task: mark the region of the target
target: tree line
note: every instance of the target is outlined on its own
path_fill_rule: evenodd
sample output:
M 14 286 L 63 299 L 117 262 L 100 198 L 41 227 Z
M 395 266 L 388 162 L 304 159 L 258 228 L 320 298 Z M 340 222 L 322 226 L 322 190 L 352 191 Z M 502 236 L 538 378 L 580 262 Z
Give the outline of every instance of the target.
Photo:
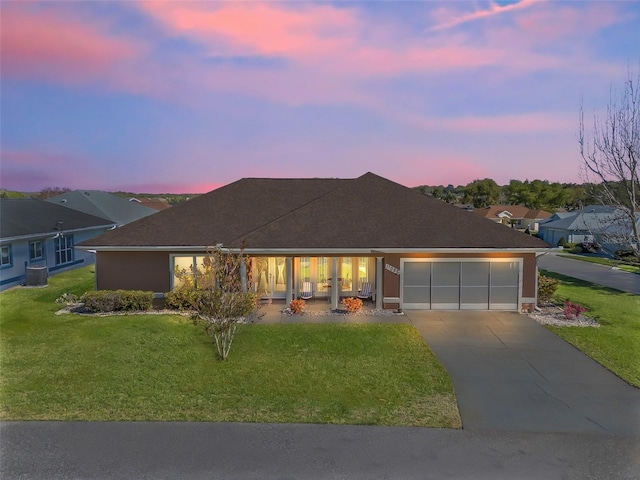
M 581 184 L 550 182 L 546 180 L 510 180 L 509 184 L 501 186 L 489 178 L 473 180 L 467 185 L 430 186 L 426 185 L 415 187 L 418 192 L 451 203 L 469 204 L 476 208 L 485 208 L 491 205 L 522 205 L 530 209 L 540 209 L 553 212 L 561 209 L 574 210 L 593 203 L 599 203 L 597 199 L 598 186 L 593 184 Z

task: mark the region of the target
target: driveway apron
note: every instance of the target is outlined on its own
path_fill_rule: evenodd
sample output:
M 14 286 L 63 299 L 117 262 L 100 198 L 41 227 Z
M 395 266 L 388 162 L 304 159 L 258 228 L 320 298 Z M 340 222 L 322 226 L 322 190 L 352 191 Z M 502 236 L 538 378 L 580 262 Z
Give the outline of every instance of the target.
M 560 432 L 640 435 L 640 390 L 631 386 L 527 316 L 511 312 L 459 312 L 407 311 L 407 315 L 452 377 L 464 428 L 527 432 Z

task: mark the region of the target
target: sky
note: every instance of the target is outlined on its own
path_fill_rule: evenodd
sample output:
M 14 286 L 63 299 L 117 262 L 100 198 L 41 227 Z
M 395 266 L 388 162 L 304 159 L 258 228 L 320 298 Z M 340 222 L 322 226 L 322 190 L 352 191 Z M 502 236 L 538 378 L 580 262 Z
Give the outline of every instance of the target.
M 462 184 L 489 177 L 504 186 L 510 179 L 581 183 L 578 133 L 581 104 L 588 119 L 605 111 L 611 92 L 621 91 L 629 72 L 640 66 L 640 2 L 484 1 L 411 2 L 407 1 L 326 2 L 57 1 L 1 1 L 0 6 L 0 188 L 33 192 L 49 187 L 154 193 L 203 193 L 245 177 L 327 177 L 354 178 L 370 171 L 406 186 Z

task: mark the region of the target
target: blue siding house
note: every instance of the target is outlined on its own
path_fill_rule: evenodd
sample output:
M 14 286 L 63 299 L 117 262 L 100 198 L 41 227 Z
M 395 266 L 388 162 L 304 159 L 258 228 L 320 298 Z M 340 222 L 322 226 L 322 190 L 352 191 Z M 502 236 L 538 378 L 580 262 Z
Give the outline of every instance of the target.
M 33 199 L 4 199 L 0 200 L 0 291 L 26 283 L 27 269 L 46 269 L 46 273 L 52 274 L 94 263 L 96 254 L 87 251 L 75 250 L 74 246 L 78 243 L 98 236 L 107 231 L 116 227 L 114 222 L 103 218 L 91 215 L 45 201 Z

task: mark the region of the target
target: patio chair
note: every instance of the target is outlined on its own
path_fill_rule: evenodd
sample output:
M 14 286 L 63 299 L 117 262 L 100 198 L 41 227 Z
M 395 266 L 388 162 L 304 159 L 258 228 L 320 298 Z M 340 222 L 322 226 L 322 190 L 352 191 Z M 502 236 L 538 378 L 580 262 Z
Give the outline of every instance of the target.
M 302 288 L 300 292 L 300 298 L 304 300 L 308 300 L 313 298 L 313 287 L 311 282 L 306 281 L 302 283 Z
M 364 300 L 369 300 L 373 301 L 372 299 L 373 291 L 373 287 L 371 282 L 364 282 L 363 281 L 361 290 L 358 292 L 357 297 Z

